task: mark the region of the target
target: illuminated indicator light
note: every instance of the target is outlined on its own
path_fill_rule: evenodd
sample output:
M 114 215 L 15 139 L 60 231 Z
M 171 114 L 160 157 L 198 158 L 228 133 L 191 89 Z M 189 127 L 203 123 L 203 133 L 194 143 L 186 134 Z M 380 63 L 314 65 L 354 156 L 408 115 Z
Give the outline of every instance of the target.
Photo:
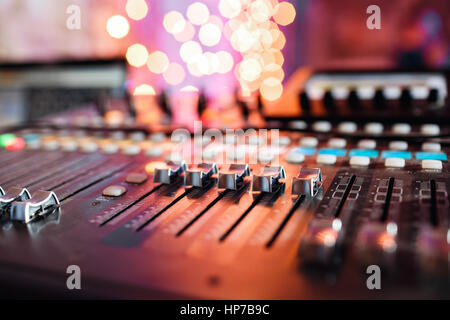
M 394 158 L 407 159 L 411 159 L 412 157 L 412 156 L 411 152 L 405 151 L 383 151 L 381 155 L 381 158 Z
M 172 62 L 174 63 L 170 63 L 168 68 L 167 69 L 163 74 L 165 81 L 169 84 L 173 85 L 177 85 L 184 81 L 185 76 L 185 72 L 183 68 L 180 64 L 176 63 Z
M 447 156 L 445 153 L 441 153 L 423 152 L 416 152 L 416 159 L 419 160 L 434 160 L 447 161 Z
M 137 86 L 132 94 L 136 96 L 141 95 L 156 95 L 156 93 L 155 89 L 151 86 L 147 84 L 142 84 L 138 86 Z
M 189 64 L 191 64 L 195 62 L 201 57 L 202 53 L 202 49 L 199 43 L 195 41 L 189 41 L 184 43 L 183 43 L 180 48 L 179 54 L 183 61 Z
M 146 17 L 148 12 L 148 7 L 145 0 L 128 0 L 126 6 L 126 10 L 127 14 L 131 19 L 136 20 L 140 20 Z
M 170 11 L 164 16 L 163 21 L 163 25 L 165 29 L 168 33 L 176 35 L 177 34 L 183 31 L 185 27 L 186 21 L 181 13 L 177 11 Z
M 176 34 L 174 34 L 174 38 L 179 42 L 184 42 L 189 41 L 193 39 L 195 35 L 195 29 L 192 24 L 188 21 L 186 21 L 184 29 L 180 32 Z
M 114 38 L 119 39 L 120 39 L 126 36 L 129 32 L 130 26 L 127 19 L 124 17 L 120 15 L 114 15 L 107 20 L 106 29 L 109 35 Z
M 216 55 L 220 63 L 217 72 L 223 74 L 230 72 L 233 68 L 234 62 L 233 58 L 229 52 L 225 51 L 220 51 L 216 53 Z
M 262 84 L 260 90 L 261 96 L 265 99 L 271 101 L 277 100 L 277 99 L 281 97 L 283 91 L 283 87 L 279 79 L 271 77 L 266 79 L 262 82 Z
M 325 155 L 333 155 L 341 157 L 346 155 L 346 149 L 339 149 L 325 148 L 320 150 L 319 150 L 318 154 Z
M 25 146 L 25 140 L 20 137 L 15 137 L 6 147 L 6 149 L 10 151 L 15 151 L 23 149 Z
M 145 65 L 148 59 L 148 52 L 145 46 L 141 44 L 134 44 L 127 48 L 126 56 L 127 62 L 132 66 L 136 67 L 140 67 Z
M 157 74 L 161 74 L 165 72 L 168 69 L 169 65 L 169 60 L 167 56 L 164 52 L 158 51 L 154 51 L 149 55 L 147 65 L 150 71 Z
M 291 24 L 294 20 L 296 15 L 296 11 L 294 6 L 291 3 L 287 2 L 282 2 L 277 5 L 276 4 L 275 11 L 273 17 L 276 23 L 277 23 L 282 26 L 285 26 Z
M 372 149 L 351 149 L 349 153 L 349 157 L 364 157 L 373 158 L 377 158 L 379 153 L 378 150 Z
M 255 22 L 260 23 L 267 21 L 271 17 L 271 13 L 272 9 L 267 1 L 259 0 L 257 0 L 250 4 L 249 11 L 250 14 L 252 18 Z
M 0 147 L 5 147 L 12 143 L 15 139 L 17 137 L 13 134 L 4 134 L 0 135 Z
M 239 15 L 242 9 L 241 2 L 240 0 L 220 0 L 219 5 L 219 10 L 222 15 L 223 16 L 229 19 L 233 18 Z
M 190 22 L 195 25 L 202 25 L 206 23 L 208 21 L 210 13 L 208 7 L 203 3 L 199 2 L 195 2 L 188 6 L 186 15 Z
M 316 148 L 312 147 L 303 147 L 299 148 L 295 148 L 291 150 L 291 152 L 298 153 L 305 155 L 314 155 L 316 151 Z
M 199 92 L 199 89 L 194 86 L 190 85 L 184 87 L 179 91 L 184 92 Z
M 219 27 L 215 24 L 211 23 L 207 23 L 200 28 L 198 36 L 200 40 L 203 45 L 212 47 L 218 44 L 221 38 L 221 31 Z
M 239 70 L 240 77 L 246 81 L 250 82 L 256 80 L 260 75 L 262 71 L 261 65 L 259 64 L 257 60 L 251 58 L 249 59 L 243 60 L 240 65 Z

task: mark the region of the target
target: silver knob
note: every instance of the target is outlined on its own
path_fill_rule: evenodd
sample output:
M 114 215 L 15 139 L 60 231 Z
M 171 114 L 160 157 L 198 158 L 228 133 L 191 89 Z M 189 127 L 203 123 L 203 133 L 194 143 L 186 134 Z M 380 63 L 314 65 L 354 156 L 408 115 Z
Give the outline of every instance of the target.
M 184 160 L 178 162 L 170 161 L 166 163 L 163 167 L 155 168 L 153 178 L 154 183 L 170 184 L 173 178 L 180 175 L 183 172 L 187 169 L 187 166 Z
M 219 173 L 219 177 L 218 188 L 221 189 L 237 190 L 239 183 L 243 181 L 244 177 L 250 176 L 251 172 L 248 164 L 231 164 L 228 169 L 224 170 Z
M 191 166 L 191 164 L 186 172 L 184 178 L 184 182 L 185 186 L 201 187 L 204 185 L 205 181 L 209 179 L 212 175 L 217 173 L 218 171 L 217 165 L 214 163 L 202 163 L 197 165 Z
M 277 188 L 280 184 L 279 179 L 284 179 L 286 176 L 284 167 L 280 166 L 266 166 L 259 175 L 253 175 L 252 192 L 266 192 L 271 193 L 277 190 Z
M 25 201 L 16 201 L 12 203 L 11 208 L 11 214 L 10 219 L 27 223 L 31 221 L 37 217 L 43 215 L 49 211 L 47 210 L 52 210 L 59 206 L 59 201 L 55 193 L 50 191 L 37 191 L 32 198 Z
M 322 183 L 322 176 L 320 168 L 301 168 L 298 176 L 293 178 L 292 183 L 292 191 L 291 189 L 292 194 L 301 195 L 306 195 L 314 197 L 319 189 Z

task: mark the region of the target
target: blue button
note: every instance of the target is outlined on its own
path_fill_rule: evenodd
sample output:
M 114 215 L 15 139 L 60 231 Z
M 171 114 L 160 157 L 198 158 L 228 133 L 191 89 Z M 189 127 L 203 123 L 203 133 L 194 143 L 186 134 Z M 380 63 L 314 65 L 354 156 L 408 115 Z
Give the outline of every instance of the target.
M 411 159 L 412 157 L 412 156 L 411 152 L 405 151 L 383 151 L 381 155 L 382 158 L 396 158 L 407 159 Z
M 436 160 L 447 161 L 447 156 L 445 153 L 441 153 L 423 152 L 416 152 L 416 154 L 415 155 L 417 160 Z
M 306 155 L 314 155 L 316 151 L 316 148 L 312 147 L 299 147 L 301 148 L 296 148 L 292 149 L 292 152 L 299 153 Z
M 372 149 L 351 149 L 349 153 L 349 157 L 358 156 L 362 156 L 372 158 L 377 158 L 379 153 L 378 150 Z
M 345 156 L 346 154 L 346 149 L 338 149 L 328 148 L 324 148 L 320 150 L 319 150 L 318 154 L 323 155 L 334 155 L 338 157 Z

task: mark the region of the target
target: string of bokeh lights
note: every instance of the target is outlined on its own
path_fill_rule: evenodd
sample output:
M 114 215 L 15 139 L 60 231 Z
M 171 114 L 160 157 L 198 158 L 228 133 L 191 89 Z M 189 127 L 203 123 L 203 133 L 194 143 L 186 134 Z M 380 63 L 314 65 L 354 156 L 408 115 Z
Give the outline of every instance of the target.
M 241 96 L 247 97 L 259 91 L 263 99 L 273 101 L 281 97 L 283 90 L 283 82 L 285 75 L 283 69 L 284 57 L 282 51 L 286 43 L 286 38 L 279 26 L 287 26 L 294 21 L 296 14 L 295 8 L 290 2 L 274 0 L 217 0 L 218 9 L 222 17 L 211 14 L 207 5 L 199 0 L 189 5 L 185 14 L 175 10 L 167 12 L 163 19 L 163 28 L 180 43 L 179 54 L 184 65 L 170 60 L 165 52 L 157 50 L 150 52 L 142 43 L 134 43 L 128 47 L 125 57 L 130 65 L 137 68 L 147 68 L 156 75 L 161 75 L 168 85 L 181 85 L 186 77 L 186 72 L 195 77 L 205 77 L 215 74 L 226 74 L 233 72 L 239 84 Z M 111 38 L 121 39 L 127 36 L 130 30 L 129 19 L 140 21 L 146 17 L 150 9 L 146 0 L 128 0 L 125 7 L 128 18 L 121 15 L 113 15 L 107 20 L 106 29 Z M 223 36 L 229 41 L 232 49 L 239 53 L 240 61 L 235 60 L 230 52 L 223 50 L 213 52 L 214 48 L 220 41 Z M 135 87 L 134 95 L 156 94 L 155 89 L 146 83 Z M 181 91 L 197 91 L 198 89 L 191 85 L 185 85 Z

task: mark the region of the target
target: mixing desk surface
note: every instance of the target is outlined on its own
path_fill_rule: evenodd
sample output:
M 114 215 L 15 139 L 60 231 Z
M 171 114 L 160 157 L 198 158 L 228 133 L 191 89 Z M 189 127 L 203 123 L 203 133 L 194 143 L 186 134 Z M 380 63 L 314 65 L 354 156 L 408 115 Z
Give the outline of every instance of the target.
M 0 151 L 0 188 L 1 227 L 0 231 L 2 294 L 9 295 L 38 292 L 42 296 L 79 295 L 66 287 L 67 268 L 74 265 L 80 267 L 83 277 L 83 294 L 91 297 L 210 298 L 288 299 L 307 298 L 449 298 L 450 217 L 449 202 L 450 182 L 449 149 L 443 137 L 450 132 L 449 124 L 409 123 L 301 121 L 295 120 L 284 124 L 290 129 L 272 133 L 257 130 L 228 134 L 222 137 L 179 135 L 144 131 L 131 127 L 115 128 L 100 126 L 59 127 L 54 124 L 15 128 L 0 137 L 6 148 Z M 377 265 L 382 271 L 383 295 L 367 288 L 368 266 Z M 78 117 L 75 122 L 97 122 L 91 117 Z

